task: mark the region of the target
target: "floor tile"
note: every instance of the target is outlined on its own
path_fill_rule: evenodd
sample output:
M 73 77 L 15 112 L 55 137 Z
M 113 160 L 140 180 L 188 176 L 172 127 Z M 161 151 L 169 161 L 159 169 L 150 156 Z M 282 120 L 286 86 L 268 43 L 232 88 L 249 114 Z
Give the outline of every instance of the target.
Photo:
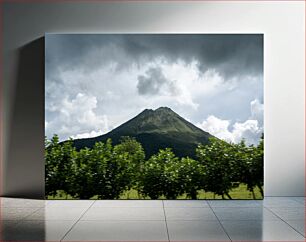
M 284 207 L 286 208 L 280 207 L 272 207 L 268 209 L 270 210 L 282 219 L 287 220 L 301 220 L 305 219 L 305 207 Z
M 2 236 L 1 240 L 44 240 L 59 241 L 77 221 L 76 225 L 64 239 L 71 240 L 94 240 L 157 241 L 168 241 L 164 210 L 166 215 L 170 239 L 174 241 L 227 241 L 227 237 L 215 215 L 216 214 L 233 240 L 280 241 L 305 241 L 301 234 L 305 235 L 305 216 L 304 197 L 266 197 L 264 201 L 254 200 L 237 200 L 233 201 L 211 200 L 207 201 L 199 200 L 86 200 L 51 200 L 47 201 L 26 199 L 1 198 L 1 214 L 0 229 Z M 78 218 L 82 220 L 77 222 Z
M 30 220 L 32 221 L 26 220 L 28 221 L 23 221 L 13 228 L 12 227 L 11 232 L 6 234 L 5 238 L 7 240 L 26 241 L 30 240 L 35 241 L 60 241 L 62 237 L 66 234 L 73 225 L 74 221 L 56 221 Z
M 164 203 L 164 207 L 209 207 L 207 201 L 203 200 L 164 200 L 163 203 Z
M 248 220 L 250 221 L 221 221 L 221 222 L 225 229 L 228 234 L 233 241 L 303 241 L 306 239 L 288 225 L 282 221 L 266 221 L 252 220 L 254 221 Z
M 55 207 L 45 207 L 47 208 L 42 208 L 37 211 L 24 219 L 29 220 L 78 220 L 84 213 L 87 209 L 88 208 L 78 207 L 80 208 L 74 207 L 69 208 Z
M 8 236 L 15 232 L 15 228 L 20 221 L 16 220 L 3 220 L 1 221 L 0 222 L 0 241 L 3 241 L 8 240 Z
M 299 202 L 292 197 L 265 197 L 263 201 L 263 205 L 267 207 L 304 207 L 303 203 Z
M 42 208 L 35 208 L 31 207 L 23 208 L 15 208 L 3 207 L 5 208 L 1 208 L 1 214 L 0 219 L 3 220 L 20 220 L 25 218 L 32 214 L 36 211 Z
M 165 221 L 79 221 L 67 235 L 64 239 L 64 241 L 164 241 L 164 242 L 168 241 L 166 226 Z
M 0 198 L 0 201 L 1 207 L 16 208 L 14 207 L 23 208 L 32 207 L 36 208 L 40 207 L 44 207 L 46 202 L 45 200 L 28 199 L 12 198 Z
M 168 230 L 169 234 L 170 241 L 189 241 L 187 242 L 194 241 L 230 241 L 228 237 L 222 228 L 218 221 L 167 221 Z
M 261 200 L 207 200 L 208 204 L 212 207 L 240 207 L 238 208 L 245 207 L 262 207 L 263 205 L 263 201 Z
M 165 220 L 164 215 L 163 208 L 154 208 L 156 207 L 148 208 L 143 208 L 141 207 L 137 208 L 131 207 L 129 208 L 123 207 L 119 208 L 90 208 L 84 215 L 81 219 L 82 220 L 108 220 L 106 221 L 113 220 Z
M 100 208 L 107 207 L 162 207 L 162 205 L 163 205 L 161 200 L 96 200 L 92 207 L 94 208 L 98 207 L 96 208 L 102 207 Z
M 293 197 L 294 200 L 300 203 L 305 206 L 305 197 Z
M 264 208 L 257 207 L 249 208 L 225 208 L 221 207 L 219 208 L 213 208 L 213 210 L 218 218 L 221 220 L 234 220 L 232 221 L 239 220 L 278 220 L 280 219 L 271 212 Z
M 285 222 L 289 224 L 291 226 L 296 230 L 301 233 L 301 234 L 305 236 L 305 221 L 304 219 L 302 220 L 286 220 Z
M 0 221 L 0 231 L 6 230 L 5 229 L 16 225 L 16 224 L 20 222 L 20 220 L 4 220 Z
M 93 205 L 93 203 L 96 201 L 92 200 L 50 200 L 46 202 L 46 206 L 49 207 L 58 207 L 62 208 L 67 207 L 71 208 L 72 207 L 77 207 L 88 208 Z
M 216 221 L 217 219 L 213 212 L 210 208 L 182 208 L 176 207 L 178 208 L 165 208 L 166 218 L 167 221 L 174 220 L 214 220 Z

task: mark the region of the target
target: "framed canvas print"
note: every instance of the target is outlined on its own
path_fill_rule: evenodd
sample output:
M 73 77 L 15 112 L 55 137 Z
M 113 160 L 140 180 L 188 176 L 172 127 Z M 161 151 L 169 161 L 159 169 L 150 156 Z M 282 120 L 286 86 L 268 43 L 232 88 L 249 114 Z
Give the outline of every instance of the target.
M 45 34 L 45 195 L 47 199 L 263 199 L 264 126 L 263 121 L 263 34 Z

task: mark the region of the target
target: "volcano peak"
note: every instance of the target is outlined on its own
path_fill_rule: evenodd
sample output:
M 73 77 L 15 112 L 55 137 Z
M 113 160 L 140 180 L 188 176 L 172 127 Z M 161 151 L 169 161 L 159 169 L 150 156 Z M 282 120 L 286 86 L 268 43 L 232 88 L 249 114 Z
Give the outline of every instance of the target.
M 147 158 L 161 150 L 159 149 L 171 148 L 177 156 L 182 157 L 187 156 L 195 158 L 195 149 L 199 143 L 207 144 L 209 139 L 212 135 L 200 129 L 180 116 L 170 108 L 165 106 L 154 109 L 145 109 L 136 116 L 108 133 L 104 135 L 92 138 L 76 140 L 73 142 L 78 149 L 86 147 L 91 148 L 97 141 L 101 141 L 105 142 L 110 137 L 115 145 L 120 142 L 122 136 L 128 136 L 133 137 L 143 145 Z

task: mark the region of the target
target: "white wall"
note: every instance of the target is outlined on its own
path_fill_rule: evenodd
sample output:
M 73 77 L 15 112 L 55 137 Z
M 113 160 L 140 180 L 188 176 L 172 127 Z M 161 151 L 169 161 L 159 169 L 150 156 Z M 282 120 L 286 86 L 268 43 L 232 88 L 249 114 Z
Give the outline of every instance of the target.
M 4 141 L 2 170 L 4 182 L 2 195 L 17 196 L 31 196 L 42 197 L 44 192 L 44 173 L 43 144 L 39 145 L 43 140 L 44 135 L 43 124 L 44 113 L 42 105 L 35 105 L 42 101 L 43 89 L 37 89 L 35 84 L 29 80 L 23 80 L 23 71 L 28 76 L 38 70 L 29 63 L 25 64 L 21 59 L 25 52 L 25 60 L 35 58 L 35 53 L 31 53 L 31 48 L 27 51 L 21 51 L 20 47 L 25 46 L 30 42 L 43 36 L 45 32 L 70 33 L 103 33 L 107 32 L 160 33 L 264 33 L 265 62 L 264 67 L 265 94 L 264 98 L 265 106 L 265 196 L 304 196 L 305 158 L 305 78 L 304 74 L 305 64 L 305 12 L 304 2 L 277 1 L 273 2 L 248 1 L 244 2 L 237 1 L 169 2 L 136 2 L 90 3 L 73 2 L 53 3 L 4 3 L 3 14 L 4 21 L 3 32 L 4 77 L 3 83 L 4 112 L 1 116 L 3 123 Z M 29 81 L 30 88 L 25 88 L 20 98 L 18 87 L 24 81 Z M 22 65 L 31 65 L 22 71 Z M 43 78 L 36 76 L 39 82 L 43 82 Z

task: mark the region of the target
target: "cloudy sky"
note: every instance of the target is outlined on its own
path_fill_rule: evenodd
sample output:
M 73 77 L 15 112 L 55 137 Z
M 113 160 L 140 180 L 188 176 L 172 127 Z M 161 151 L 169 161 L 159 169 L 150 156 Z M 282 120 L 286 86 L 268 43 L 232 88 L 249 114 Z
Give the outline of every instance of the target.
M 198 34 L 194 35 L 186 34 L 142 34 L 46 34 L 45 91 L 45 125 L 46 135 L 49 139 L 54 134 L 58 134 L 60 139 L 93 137 L 106 133 L 135 116 L 146 108 L 155 109 L 161 106 L 169 107 L 181 116 L 211 134 L 230 142 L 239 142 L 243 137 L 250 144 L 256 144 L 263 131 L 263 35 L 233 34 Z

